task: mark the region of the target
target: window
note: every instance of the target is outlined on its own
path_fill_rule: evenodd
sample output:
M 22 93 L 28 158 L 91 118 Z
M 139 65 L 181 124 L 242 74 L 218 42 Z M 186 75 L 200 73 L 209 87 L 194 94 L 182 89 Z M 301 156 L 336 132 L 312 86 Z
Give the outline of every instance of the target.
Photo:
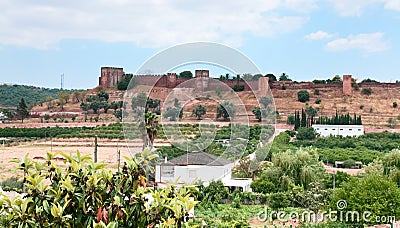
M 162 177 L 174 177 L 174 166 L 161 166 L 162 173 L 161 174 Z
M 189 178 L 196 178 L 197 177 L 197 173 L 196 170 L 189 170 Z
M 358 131 L 361 131 L 361 129 L 358 129 Z
M 349 129 L 349 131 L 352 131 L 352 129 Z
M 343 129 L 340 129 L 340 131 L 343 131 Z

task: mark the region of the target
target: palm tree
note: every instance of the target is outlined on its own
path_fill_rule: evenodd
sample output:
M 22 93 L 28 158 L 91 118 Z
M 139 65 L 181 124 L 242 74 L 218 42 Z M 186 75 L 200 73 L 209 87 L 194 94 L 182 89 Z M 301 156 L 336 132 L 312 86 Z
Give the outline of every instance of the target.
M 144 120 L 145 125 L 146 133 L 142 135 L 143 137 L 144 142 L 143 151 L 145 148 L 149 148 L 151 151 L 153 148 L 153 144 L 155 139 L 157 135 L 159 121 L 158 123 L 158 116 L 151 112 L 147 112 L 145 115 L 145 122 Z

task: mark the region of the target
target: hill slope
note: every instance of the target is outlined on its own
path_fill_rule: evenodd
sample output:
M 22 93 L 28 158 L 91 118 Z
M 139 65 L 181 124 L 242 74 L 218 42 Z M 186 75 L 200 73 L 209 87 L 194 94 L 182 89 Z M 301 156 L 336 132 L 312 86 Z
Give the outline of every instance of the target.
M 58 93 L 60 92 L 60 89 L 54 89 L 22 85 L 8 85 L 4 84 L 0 86 L 0 107 L 13 107 L 17 106 L 21 98 L 24 98 L 28 106 L 33 105 L 46 100 L 47 97 L 50 96 L 56 98 Z

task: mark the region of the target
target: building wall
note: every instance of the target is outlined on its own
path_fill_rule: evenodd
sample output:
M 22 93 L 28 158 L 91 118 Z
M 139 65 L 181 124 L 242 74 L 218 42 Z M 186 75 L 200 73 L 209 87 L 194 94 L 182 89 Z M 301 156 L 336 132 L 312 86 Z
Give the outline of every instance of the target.
M 182 166 L 169 166 L 170 167 L 174 167 L 174 175 L 165 177 L 161 175 L 163 171 L 162 170 L 163 168 L 168 166 L 156 165 L 155 170 L 155 182 L 161 183 L 170 182 L 175 182 L 177 179 L 179 183 L 185 182 L 183 183 L 191 183 L 197 180 L 200 180 L 206 183 L 210 182 L 214 180 L 227 179 L 231 179 L 232 163 L 224 166 L 200 166 L 196 165 Z
M 359 136 L 364 134 L 364 127 L 361 125 L 313 125 L 312 127 L 314 128 L 317 133 L 324 137 L 327 137 L 331 135 L 338 136 L 338 135 L 345 136 Z

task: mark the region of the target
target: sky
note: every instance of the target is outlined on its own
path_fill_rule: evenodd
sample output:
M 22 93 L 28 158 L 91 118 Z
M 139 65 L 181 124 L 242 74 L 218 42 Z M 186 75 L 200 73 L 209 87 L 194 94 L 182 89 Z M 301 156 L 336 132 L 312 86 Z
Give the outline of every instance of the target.
M 135 73 L 144 62 L 161 51 L 178 44 L 201 41 L 220 43 L 236 49 L 245 55 L 256 64 L 263 74 L 272 73 L 278 76 L 284 72 L 297 81 L 306 81 L 331 78 L 335 75 L 351 74 L 360 81 L 369 78 L 384 82 L 393 82 L 400 79 L 399 65 L 400 49 L 400 0 L 232 0 L 228 1 L 212 0 L 197 1 L 193 0 L 89 0 L 81 1 L 73 0 L 65 1 L 43 0 L 0 0 L 0 83 L 24 84 L 54 88 L 60 88 L 60 76 L 64 73 L 64 88 L 92 88 L 97 86 L 101 66 L 123 67 L 126 73 Z

